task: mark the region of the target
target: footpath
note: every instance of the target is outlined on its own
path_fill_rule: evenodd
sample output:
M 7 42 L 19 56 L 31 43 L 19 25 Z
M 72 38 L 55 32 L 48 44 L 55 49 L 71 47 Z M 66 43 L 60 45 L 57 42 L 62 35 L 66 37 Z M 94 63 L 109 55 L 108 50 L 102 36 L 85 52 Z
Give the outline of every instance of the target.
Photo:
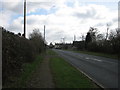
M 34 71 L 33 76 L 32 74 L 30 78 L 27 82 L 26 88 L 54 88 L 55 86 L 53 81 L 52 74 L 50 70 L 49 61 L 49 57 L 46 55 L 45 59 L 44 59 L 40 65 L 41 66 L 37 66 L 39 67 Z

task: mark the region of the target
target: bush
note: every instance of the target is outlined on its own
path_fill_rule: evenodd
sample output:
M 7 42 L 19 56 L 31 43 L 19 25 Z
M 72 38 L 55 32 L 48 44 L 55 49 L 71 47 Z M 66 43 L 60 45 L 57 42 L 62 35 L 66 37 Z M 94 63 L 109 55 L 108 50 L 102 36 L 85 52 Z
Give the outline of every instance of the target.
M 40 34 L 39 29 L 34 29 L 32 33 L 31 33 L 29 38 L 31 42 L 35 45 L 35 49 L 37 53 L 41 53 L 41 52 L 45 51 L 45 42 L 43 38 L 42 37 L 41 32 Z
M 2 71 L 3 85 L 6 84 L 6 83 L 11 81 L 10 77 L 12 76 L 13 77 L 20 74 L 22 70 L 22 67 L 23 63 L 29 62 L 29 63 L 33 61 L 35 56 L 39 53 L 41 53 L 42 49 L 40 52 L 37 52 L 37 49 L 41 47 L 40 43 L 39 45 L 38 42 L 34 43 L 33 40 L 30 40 L 23 37 L 19 35 L 15 35 L 15 34 L 5 30 L 6 29 L 2 29 L 2 58 L 3 56 L 2 61 Z M 36 47 L 37 43 L 39 46 L 38 45 L 36 49 Z

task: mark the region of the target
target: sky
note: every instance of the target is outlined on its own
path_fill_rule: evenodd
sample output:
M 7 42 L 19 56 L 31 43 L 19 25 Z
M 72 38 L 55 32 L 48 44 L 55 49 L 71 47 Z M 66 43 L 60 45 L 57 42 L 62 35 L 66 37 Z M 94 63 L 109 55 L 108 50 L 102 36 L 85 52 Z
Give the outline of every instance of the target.
M 44 26 L 45 24 L 46 28 L 46 40 L 49 44 L 50 42 L 54 43 L 58 43 L 62 42 L 62 39 L 60 38 L 65 38 L 65 42 L 68 43 L 72 43 L 75 34 L 77 42 L 78 41 L 81 40 L 81 36 L 83 35 L 85 36 L 88 31 L 90 27 L 94 27 L 98 29 L 99 33 L 106 33 L 106 24 L 107 24 L 111 25 L 109 26 L 110 30 L 113 30 L 118 27 L 118 1 L 120 0 L 27 0 L 27 29 L 26 33 L 27 38 L 29 38 L 29 34 L 35 29 L 39 29 L 43 36 Z M 23 1 L 25 0 L 0 0 L 0 26 L 2 26 L 6 29 L 17 34 L 19 32 L 23 34 L 24 17 L 23 16 Z

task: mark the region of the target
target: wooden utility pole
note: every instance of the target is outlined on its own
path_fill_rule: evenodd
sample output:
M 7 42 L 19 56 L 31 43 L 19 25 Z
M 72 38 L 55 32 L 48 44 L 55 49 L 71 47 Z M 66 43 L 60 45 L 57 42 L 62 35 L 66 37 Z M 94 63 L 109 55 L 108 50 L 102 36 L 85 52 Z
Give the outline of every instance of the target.
M 45 24 L 44 26 L 44 43 L 45 41 Z
M 26 37 L 26 0 L 24 0 L 24 37 Z
M 46 49 L 45 38 L 45 24 L 44 27 L 44 48 L 46 54 Z

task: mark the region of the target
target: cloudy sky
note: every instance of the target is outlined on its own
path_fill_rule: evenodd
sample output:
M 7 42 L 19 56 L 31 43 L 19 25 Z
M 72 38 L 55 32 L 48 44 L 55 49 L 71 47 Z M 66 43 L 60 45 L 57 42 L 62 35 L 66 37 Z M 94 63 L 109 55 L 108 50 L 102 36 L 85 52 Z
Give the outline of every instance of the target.
M 76 35 L 76 39 L 79 40 L 81 40 L 81 35 L 86 35 L 86 34 L 90 27 L 97 27 L 100 33 L 105 33 L 106 31 L 106 25 L 107 23 L 110 24 L 110 29 L 114 29 L 118 27 L 118 0 L 27 0 L 27 38 L 28 38 L 30 33 L 36 28 L 40 28 L 39 29 L 43 36 L 43 29 L 45 24 L 46 26 L 46 40 L 48 43 L 53 42 L 53 43 L 57 42 L 61 42 L 61 38 L 63 38 L 64 37 L 66 42 L 72 42 L 73 40 L 74 35 Z M 17 34 L 18 32 L 23 33 L 23 1 L 25 0 L 0 0 L 0 25 L 1 26 L 5 27 L 8 30 Z

